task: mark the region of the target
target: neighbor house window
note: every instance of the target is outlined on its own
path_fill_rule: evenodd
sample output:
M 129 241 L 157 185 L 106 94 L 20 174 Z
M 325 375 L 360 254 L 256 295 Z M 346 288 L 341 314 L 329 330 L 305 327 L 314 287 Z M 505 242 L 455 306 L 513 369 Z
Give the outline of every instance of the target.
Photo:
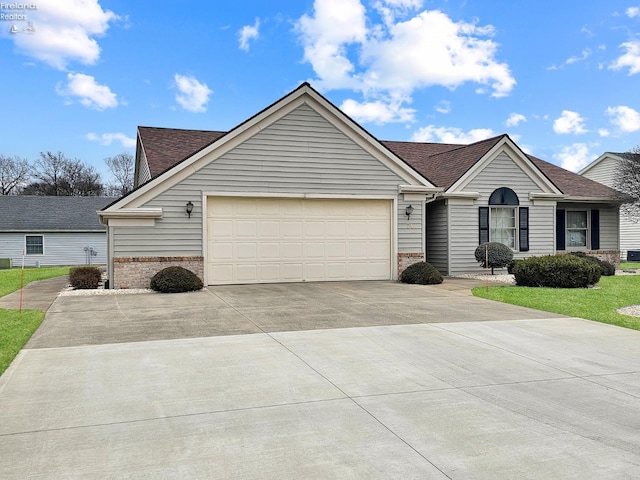
M 27 235 L 25 238 L 25 249 L 27 255 L 43 255 L 43 235 Z
M 566 211 L 566 248 L 587 248 L 588 228 L 588 218 L 587 211 Z
M 517 194 L 512 190 L 506 187 L 501 187 L 492 192 L 489 199 L 489 207 L 479 207 L 479 242 L 499 242 L 514 250 L 529 251 L 529 212 L 528 207 L 519 207 L 519 200 Z

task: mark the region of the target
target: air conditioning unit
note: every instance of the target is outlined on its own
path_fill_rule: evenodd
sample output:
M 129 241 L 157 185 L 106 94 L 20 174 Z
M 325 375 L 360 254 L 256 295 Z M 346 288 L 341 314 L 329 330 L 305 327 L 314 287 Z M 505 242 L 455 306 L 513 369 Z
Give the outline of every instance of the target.
M 10 258 L 0 258 L 0 269 L 11 269 L 12 267 L 12 259 Z
M 640 250 L 628 250 L 627 253 L 627 261 L 640 261 Z

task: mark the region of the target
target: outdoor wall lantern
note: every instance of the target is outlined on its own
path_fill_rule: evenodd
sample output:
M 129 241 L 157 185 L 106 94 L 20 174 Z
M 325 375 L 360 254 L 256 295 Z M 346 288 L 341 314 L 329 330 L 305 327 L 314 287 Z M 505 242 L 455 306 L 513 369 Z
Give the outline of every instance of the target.
M 410 205 L 406 207 L 405 212 L 407 216 L 407 217 L 409 220 L 412 213 L 413 213 L 414 209 L 412 206 L 413 205 Z
M 191 201 L 188 201 L 186 205 L 186 212 L 187 212 L 189 219 L 193 210 L 194 205 L 193 204 Z

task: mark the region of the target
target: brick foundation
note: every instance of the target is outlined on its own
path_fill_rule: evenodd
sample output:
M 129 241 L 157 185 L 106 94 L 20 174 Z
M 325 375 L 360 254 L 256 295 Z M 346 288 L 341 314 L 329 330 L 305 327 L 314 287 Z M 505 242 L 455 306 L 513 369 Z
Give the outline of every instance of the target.
M 621 254 L 619 250 L 587 250 L 583 252 L 586 253 L 585 254 L 599 258 L 601 260 L 606 261 L 612 264 L 617 268 L 619 267 L 620 263 L 620 256 Z M 561 254 L 570 253 L 570 251 L 559 251 L 556 253 Z
M 424 253 L 398 253 L 397 265 L 398 271 L 398 279 L 400 279 L 401 274 L 405 269 L 411 265 L 425 260 Z
M 204 258 L 201 256 L 178 256 L 174 257 L 117 257 L 113 259 L 114 269 L 114 277 L 111 283 L 111 288 L 120 288 L 124 289 L 139 288 L 149 288 L 150 280 L 158 271 L 171 266 L 180 266 L 195 273 L 200 279 L 204 281 Z

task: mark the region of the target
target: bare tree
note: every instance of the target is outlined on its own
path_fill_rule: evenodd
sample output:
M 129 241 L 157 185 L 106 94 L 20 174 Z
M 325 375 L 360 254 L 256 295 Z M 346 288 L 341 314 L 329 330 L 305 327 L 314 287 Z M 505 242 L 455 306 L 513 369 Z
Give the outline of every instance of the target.
M 640 221 L 640 145 L 621 155 L 621 160 L 616 167 L 614 187 L 623 194 L 623 201 L 626 201 L 621 206 L 621 211 L 634 221 Z
M 56 155 L 49 151 L 40 153 L 40 157 L 33 165 L 33 176 L 36 180 L 22 188 L 21 194 L 61 196 L 98 196 L 102 194 L 104 188 L 101 182 L 99 173 L 92 167 L 87 165 L 76 159 L 72 160 L 67 158 L 59 151 Z
M 113 178 L 113 180 L 107 185 L 107 189 L 110 195 L 117 196 L 123 196 L 133 190 L 134 178 L 134 158 L 129 152 L 124 152 L 111 157 L 105 158 L 105 162 Z
M 18 192 L 20 186 L 26 183 L 30 177 L 31 167 L 26 159 L 21 159 L 16 156 L 12 157 L 0 155 L 0 195 L 10 195 Z

